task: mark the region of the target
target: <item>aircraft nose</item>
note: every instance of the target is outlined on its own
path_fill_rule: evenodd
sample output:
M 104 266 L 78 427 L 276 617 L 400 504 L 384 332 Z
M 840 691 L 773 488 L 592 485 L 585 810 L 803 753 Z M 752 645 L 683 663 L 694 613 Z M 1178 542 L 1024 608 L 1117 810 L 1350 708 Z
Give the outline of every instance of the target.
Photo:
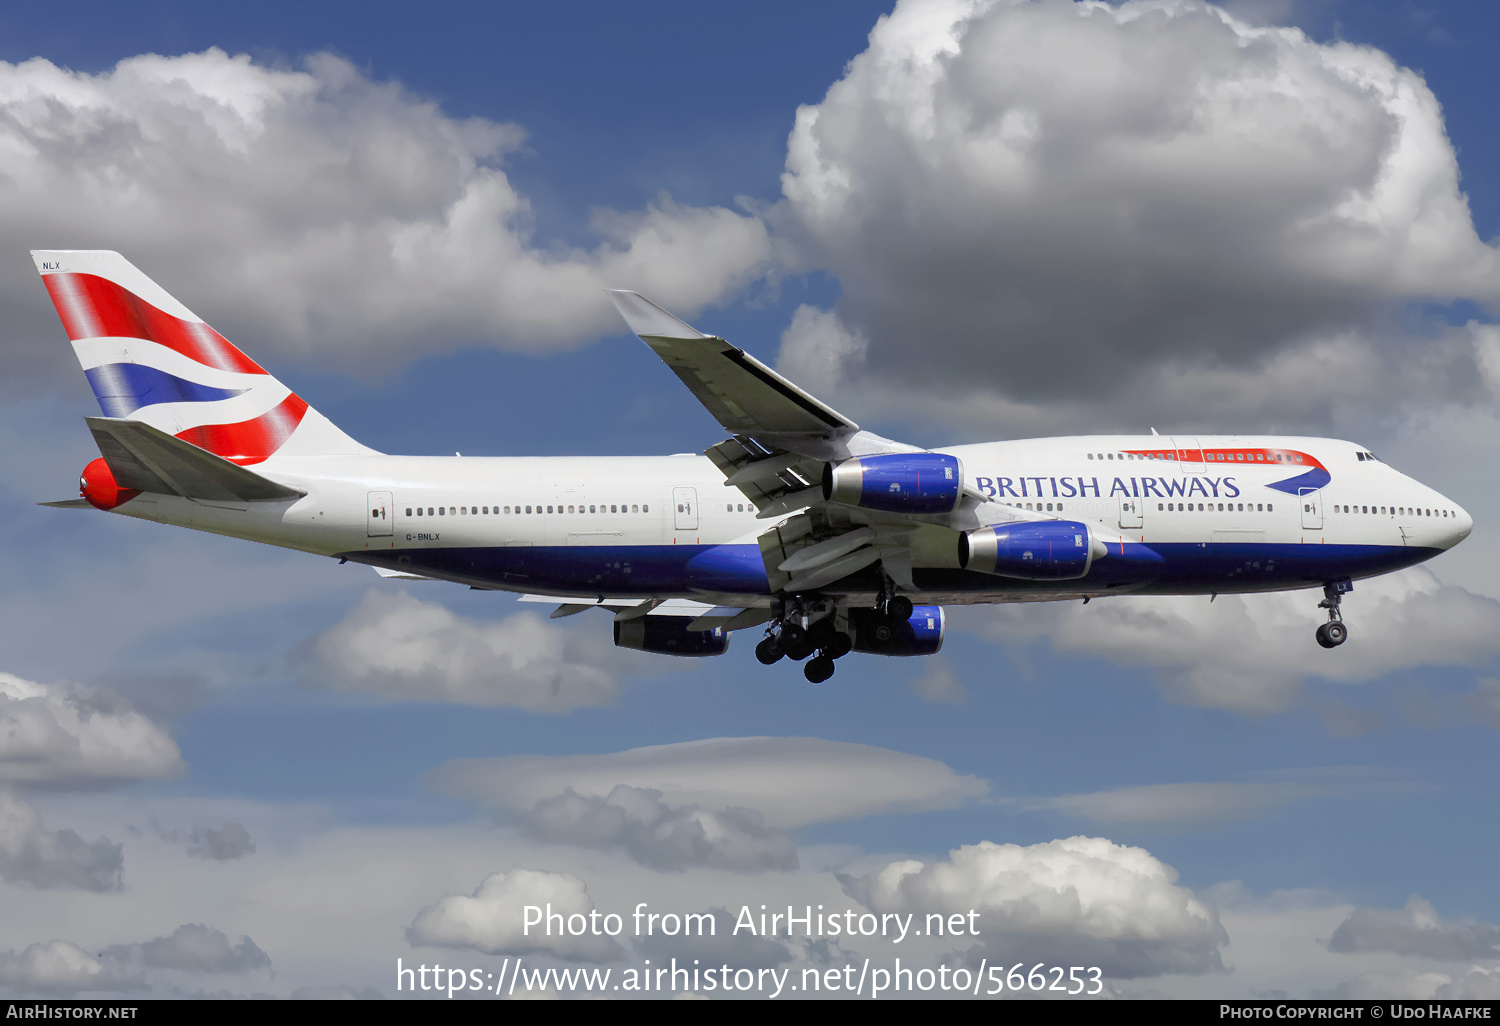
M 1451 540 L 1447 546 L 1450 547 L 1467 538 L 1473 527 L 1473 521 L 1467 511 L 1455 504 L 1452 508 L 1456 516 L 1451 532 Z

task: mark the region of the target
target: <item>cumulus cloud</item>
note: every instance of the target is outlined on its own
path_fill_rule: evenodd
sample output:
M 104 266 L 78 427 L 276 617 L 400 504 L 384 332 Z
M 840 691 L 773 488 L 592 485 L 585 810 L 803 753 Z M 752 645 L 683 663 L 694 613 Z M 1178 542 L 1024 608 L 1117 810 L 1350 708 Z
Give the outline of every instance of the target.
M 854 819 L 874 814 L 949 808 L 986 795 L 988 784 L 972 776 L 960 776 L 942 762 L 871 746 L 809 738 L 752 737 L 711 739 L 640 748 L 606 755 L 526 756 L 453 760 L 428 775 L 430 786 L 485 807 L 521 814 L 569 789 L 582 796 L 606 797 L 619 785 L 655 791 L 668 804 L 717 811 L 735 808 L 757 810 L 771 828 L 789 829 L 815 822 Z
M 1019 960 L 1099 965 L 1107 978 L 1131 978 L 1169 973 L 1201 973 L 1222 970 L 1219 948 L 1229 940 L 1214 909 L 1177 882 L 1177 872 L 1145 850 L 1082 836 L 1027 846 L 984 842 L 955 849 L 944 862 L 900 861 L 860 877 L 840 877 L 846 892 L 874 912 L 916 913 L 921 920 L 929 913 L 980 913 L 981 940 L 969 953 L 976 964 L 982 954 L 997 963 Z
M 166 777 L 180 772 L 183 767 L 178 747 L 165 730 L 107 691 L 88 691 L 63 684 L 39 684 L 0 672 L 0 784 L 82 785 Z
M 130 975 L 117 963 L 96 958 L 68 941 L 54 940 L 49 942 L 32 944 L 20 953 L 0 949 L 0 981 L 22 993 L 72 994 L 89 991 L 113 992 L 146 989 L 146 984 L 139 975 Z
M 338 624 L 316 637 L 303 651 L 303 675 L 307 682 L 344 691 L 364 691 L 407 700 L 515 707 L 534 712 L 563 713 L 581 707 L 612 704 L 619 688 L 613 671 L 623 660 L 602 640 L 547 621 L 527 611 L 496 621 L 479 621 L 461 617 L 442 605 L 421 601 L 407 594 L 371 592 Z
M 903 0 L 871 33 L 868 45 L 819 103 L 798 109 L 775 224 L 803 264 L 836 274 L 842 291 L 835 311 L 799 310 L 783 342 L 782 365 L 791 370 L 852 372 L 866 391 L 900 381 L 909 407 L 912 387 L 959 394 L 955 415 L 1023 423 L 1048 407 L 1086 416 L 1162 407 L 1185 419 L 1274 410 L 1305 423 L 1328 408 L 1308 398 L 1407 397 L 1417 382 L 1460 393 L 1476 378 L 1476 341 L 1439 332 L 1416 352 L 1388 314 L 1413 299 L 1494 301 L 1500 294 L 1500 257 L 1476 235 L 1438 102 L 1419 75 L 1372 48 L 1339 42 L 1320 45 L 1295 29 L 1254 26 L 1199 0 L 1137 0 L 1116 4 L 1062 0 Z
M 41 58 L 0 66 L 0 172 L 7 182 L 0 217 L 6 236 L 44 248 L 117 248 L 201 316 L 259 352 L 298 350 L 323 361 L 356 345 L 366 366 L 432 352 L 434 336 L 462 344 L 477 335 L 507 348 L 531 351 L 581 342 L 619 325 L 600 289 L 638 288 L 687 313 L 728 296 L 764 271 L 771 255 L 766 227 L 758 218 L 719 207 L 684 207 L 663 196 L 642 210 L 597 212 L 592 249 L 533 240 L 530 207 L 500 166 L 524 141 L 522 128 L 481 118 L 455 118 L 395 83 L 373 81 L 345 60 L 320 53 L 296 68 L 275 68 L 214 49 L 182 56 L 142 55 L 95 74 L 70 71 Z M 34 312 L 27 327 L 57 333 L 39 283 L 15 279 L 0 292 L 0 304 Z M 51 346 L 30 358 L 62 359 Z M 425 339 L 418 351 L 403 343 L 415 334 Z
M 622 851 L 644 866 L 663 871 L 705 867 L 741 872 L 798 868 L 795 843 L 786 831 L 767 827 L 759 811 L 735 807 L 712 812 L 695 805 L 672 805 L 662 801 L 660 791 L 621 784 L 612 789 L 607 796 L 584 796 L 569 788 L 560 794 L 539 800 L 532 809 L 519 817 L 526 830 L 540 840 Z
M 408 941 L 415 946 L 474 948 L 489 954 L 517 955 L 549 954 L 575 962 L 606 962 L 623 956 L 623 949 L 614 940 L 589 931 L 577 936 L 566 931 L 568 917 L 581 914 L 586 919 L 594 907 L 584 882 L 571 874 L 517 868 L 487 876 L 471 896 L 451 895 L 419 912 L 406 932 Z M 525 906 L 536 906 L 544 914 L 549 911 L 562 917 L 562 926 L 553 923 L 550 937 L 544 920 L 526 930 Z
M 111 946 L 100 957 L 124 964 L 197 973 L 246 973 L 271 967 L 270 957 L 247 936 L 243 936 L 235 943 L 223 932 L 200 924 L 183 924 L 172 933 L 141 943 Z
M 118 890 L 121 886 L 123 869 L 122 846 L 103 837 L 87 843 L 72 829 L 47 830 L 39 814 L 27 803 L 0 789 L 0 880 L 41 888 L 69 888 L 96 891 Z
M 1500 927 L 1472 920 L 1452 921 L 1441 919 L 1431 904 L 1414 894 L 1401 910 L 1357 908 L 1335 931 L 1328 943 L 1329 950 L 1340 953 L 1383 952 L 1447 961 L 1487 960 L 1500 958 Z
M 1169 698 L 1185 703 L 1257 713 L 1284 708 L 1296 695 L 1304 678 L 1313 675 L 1340 681 L 1368 680 L 1399 669 L 1422 665 L 1485 665 L 1500 655 L 1500 602 L 1441 582 L 1429 570 L 1418 567 L 1360 582 L 1342 605 L 1352 642 L 1329 652 L 1317 646 L 1313 631 L 1322 618 L 1317 591 L 1218 597 L 1139 597 L 1082 604 L 1041 604 L 981 613 L 961 612 L 959 622 L 981 622 L 980 632 L 993 639 L 1024 643 L 1046 636 L 1056 649 L 1150 667 L 1156 671 Z

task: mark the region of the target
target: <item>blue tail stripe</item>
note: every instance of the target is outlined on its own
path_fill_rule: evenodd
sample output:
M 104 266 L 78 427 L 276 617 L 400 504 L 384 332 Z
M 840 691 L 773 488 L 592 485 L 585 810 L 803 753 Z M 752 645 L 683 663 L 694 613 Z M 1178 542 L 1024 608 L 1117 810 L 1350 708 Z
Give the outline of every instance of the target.
M 124 417 L 145 406 L 174 402 L 212 402 L 241 395 L 248 389 L 225 389 L 198 384 L 152 367 L 133 363 L 115 363 L 87 370 L 86 374 L 104 415 L 108 417 Z

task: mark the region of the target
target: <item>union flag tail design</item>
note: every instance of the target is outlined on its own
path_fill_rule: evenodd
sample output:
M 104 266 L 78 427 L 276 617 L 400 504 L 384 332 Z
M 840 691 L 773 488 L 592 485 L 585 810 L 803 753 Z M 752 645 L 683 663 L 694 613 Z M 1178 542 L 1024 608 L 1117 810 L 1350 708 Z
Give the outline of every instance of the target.
M 352 455 L 374 452 L 349 437 L 115 251 L 32 251 L 32 255 L 105 417 L 142 421 L 239 465 L 260 464 L 275 456 Z

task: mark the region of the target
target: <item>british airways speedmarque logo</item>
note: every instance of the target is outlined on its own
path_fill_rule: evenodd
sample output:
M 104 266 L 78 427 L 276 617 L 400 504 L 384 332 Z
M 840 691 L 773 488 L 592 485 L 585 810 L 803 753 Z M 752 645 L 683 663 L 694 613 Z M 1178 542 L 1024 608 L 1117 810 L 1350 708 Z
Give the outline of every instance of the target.
M 1274 474 L 1278 469 L 1297 471 L 1293 476 L 1263 485 L 1293 495 L 1323 487 L 1332 477 L 1319 460 L 1305 452 L 1282 448 L 1227 447 L 1207 449 L 1121 450 L 1142 459 L 1172 462 L 1185 472 L 1168 476 L 1122 476 L 1106 479 L 1107 492 L 1099 477 L 1073 477 L 1065 476 L 975 477 L 974 484 L 983 494 L 1000 500 L 1032 498 L 1101 498 L 1105 497 L 1166 498 L 1198 495 L 1207 498 L 1236 498 L 1242 494 L 1238 476 L 1225 473 L 1215 477 L 1216 470 L 1242 473 L 1253 465 Z
M 1222 468 L 1227 464 L 1236 464 L 1235 470 L 1247 465 L 1278 466 L 1302 471 L 1294 476 L 1265 486 L 1295 496 L 1302 491 L 1322 488 L 1331 481 L 1331 475 L 1320 461 L 1308 453 L 1284 448 L 1222 447 L 1222 448 L 1147 450 L 1125 450 L 1130 453 L 1150 459 L 1171 459 L 1211 464 L 1214 470 Z

